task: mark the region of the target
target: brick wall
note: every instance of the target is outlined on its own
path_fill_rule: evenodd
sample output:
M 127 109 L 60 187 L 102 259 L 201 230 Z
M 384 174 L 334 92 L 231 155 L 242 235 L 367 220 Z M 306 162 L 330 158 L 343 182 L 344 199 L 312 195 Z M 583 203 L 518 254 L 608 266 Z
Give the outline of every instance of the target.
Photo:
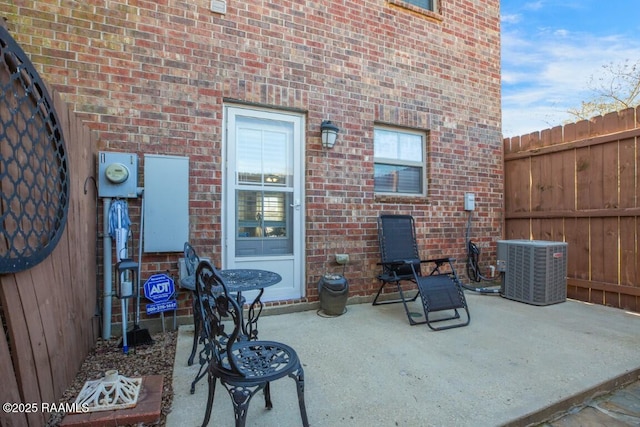
M 99 149 L 190 156 L 190 237 L 196 248 L 208 253 L 221 254 L 221 173 L 222 105 L 228 99 L 275 107 L 292 108 L 307 112 L 306 147 L 306 261 L 308 300 L 317 300 L 315 285 L 330 257 L 338 251 L 351 254 L 346 271 L 352 295 L 371 295 L 377 287 L 378 257 L 376 218 L 380 212 L 412 213 L 416 218 L 424 256 L 452 255 L 458 258 L 460 273 L 464 272 L 466 213 L 463 209 L 464 192 L 475 192 L 477 206 L 472 224 L 472 236 L 483 250 L 482 259 L 491 262 L 496 240 L 502 238 L 503 172 L 500 103 L 500 75 L 499 0 L 441 0 L 440 14 L 422 14 L 401 6 L 401 0 L 302 1 L 298 0 L 248 1 L 228 0 L 225 16 L 210 12 L 208 0 L 51 0 L 0 1 L 0 16 L 7 18 L 9 30 L 29 55 L 43 77 L 100 137 Z M 377 198 L 373 192 L 373 129 L 375 122 L 429 130 L 428 198 Z M 322 150 L 318 130 L 323 119 L 333 120 L 341 129 L 338 145 L 328 153 Z M 175 271 L 177 255 L 145 255 L 143 271 Z M 130 211 L 134 220 L 140 208 L 133 204 Z

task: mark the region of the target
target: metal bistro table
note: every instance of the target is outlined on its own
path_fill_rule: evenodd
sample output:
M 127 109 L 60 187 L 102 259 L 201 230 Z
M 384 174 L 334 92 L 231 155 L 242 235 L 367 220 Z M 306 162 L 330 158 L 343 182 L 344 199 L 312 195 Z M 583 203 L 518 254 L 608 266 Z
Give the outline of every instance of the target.
M 280 275 L 271 271 L 255 269 L 228 269 L 220 271 L 220 274 L 225 281 L 229 291 L 236 294 L 237 301 L 241 307 L 244 303 L 242 293 L 255 290 L 260 291 L 248 307 L 246 318 L 242 322 L 242 332 L 246 339 L 252 340 L 256 340 L 258 334 L 257 323 L 264 306 L 261 299 L 264 292 L 265 288 L 279 283 L 282 279 Z
M 270 286 L 279 283 L 282 279 L 280 275 L 274 272 L 256 269 L 229 269 L 225 270 L 218 270 L 226 284 L 229 292 L 235 295 L 239 305 L 243 307 L 245 300 L 242 294 L 244 292 L 259 290 L 258 294 L 248 306 L 246 318 L 241 319 L 242 331 L 242 337 L 239 339 L 256 340 L 258 334 L 257 323 L 264 305 L 261 299 L 265 289 Z M 211 353 L 206 344 L 199 353 L 200 368 L 191 385 L 190 393 L 194 395 L 196 383 L 206 374 L 206 369 Z M 188 287 L 192 282 L 195 291 L 196 281 L 195 274 L 191 279 L 184 280 L 183 283 Z M 194 339 L 204 332 L 195 330 L 195 334 Z M 202 343 L 202 336 L 196 338 Z

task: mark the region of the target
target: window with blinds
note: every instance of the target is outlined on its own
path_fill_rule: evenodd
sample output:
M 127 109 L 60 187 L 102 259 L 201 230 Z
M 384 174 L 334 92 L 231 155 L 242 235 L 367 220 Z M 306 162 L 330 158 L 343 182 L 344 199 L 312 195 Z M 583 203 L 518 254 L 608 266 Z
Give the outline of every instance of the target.
M 374 189 L 376 193 L 385 194 L 426 195 L 426 134 L 422 132 L 396 129 L 385 127 L 376 127 L 374 131 Z
M 414 5 L 431 11 L 435 11 L 434 6 L 435 8 L 435 0 L 403 0 L 406 2 Z
M 413 6 L 416 8 L 431 12 L 438 13 L 438 0 L 388 0 L 390 3 L 405 7 L 409 6 Z

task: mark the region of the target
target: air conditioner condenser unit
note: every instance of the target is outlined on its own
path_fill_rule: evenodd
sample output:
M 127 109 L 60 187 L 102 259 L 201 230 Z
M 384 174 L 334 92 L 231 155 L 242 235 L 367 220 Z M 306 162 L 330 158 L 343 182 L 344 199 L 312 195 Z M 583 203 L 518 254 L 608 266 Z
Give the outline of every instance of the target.
M 504 273 L 501 290 L 502 295 L 506 298 L 534 305 L 549 305 L 566 301 L 567 252 L 568 244 L 564 242 L 556 242 L 536 240 L 502 240 L 497 242 L 498 270 Z

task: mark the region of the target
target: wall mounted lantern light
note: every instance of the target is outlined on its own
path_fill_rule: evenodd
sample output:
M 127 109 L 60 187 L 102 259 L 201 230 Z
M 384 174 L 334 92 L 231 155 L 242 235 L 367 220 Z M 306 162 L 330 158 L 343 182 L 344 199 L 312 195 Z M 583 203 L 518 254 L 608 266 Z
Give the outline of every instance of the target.
M 334 124 L 330 121 L 326 120 L 322 122 L 321 127 L 322 145 L 326 148 L 332 148 L 335 144 L 339 130 L 339 128 Z

